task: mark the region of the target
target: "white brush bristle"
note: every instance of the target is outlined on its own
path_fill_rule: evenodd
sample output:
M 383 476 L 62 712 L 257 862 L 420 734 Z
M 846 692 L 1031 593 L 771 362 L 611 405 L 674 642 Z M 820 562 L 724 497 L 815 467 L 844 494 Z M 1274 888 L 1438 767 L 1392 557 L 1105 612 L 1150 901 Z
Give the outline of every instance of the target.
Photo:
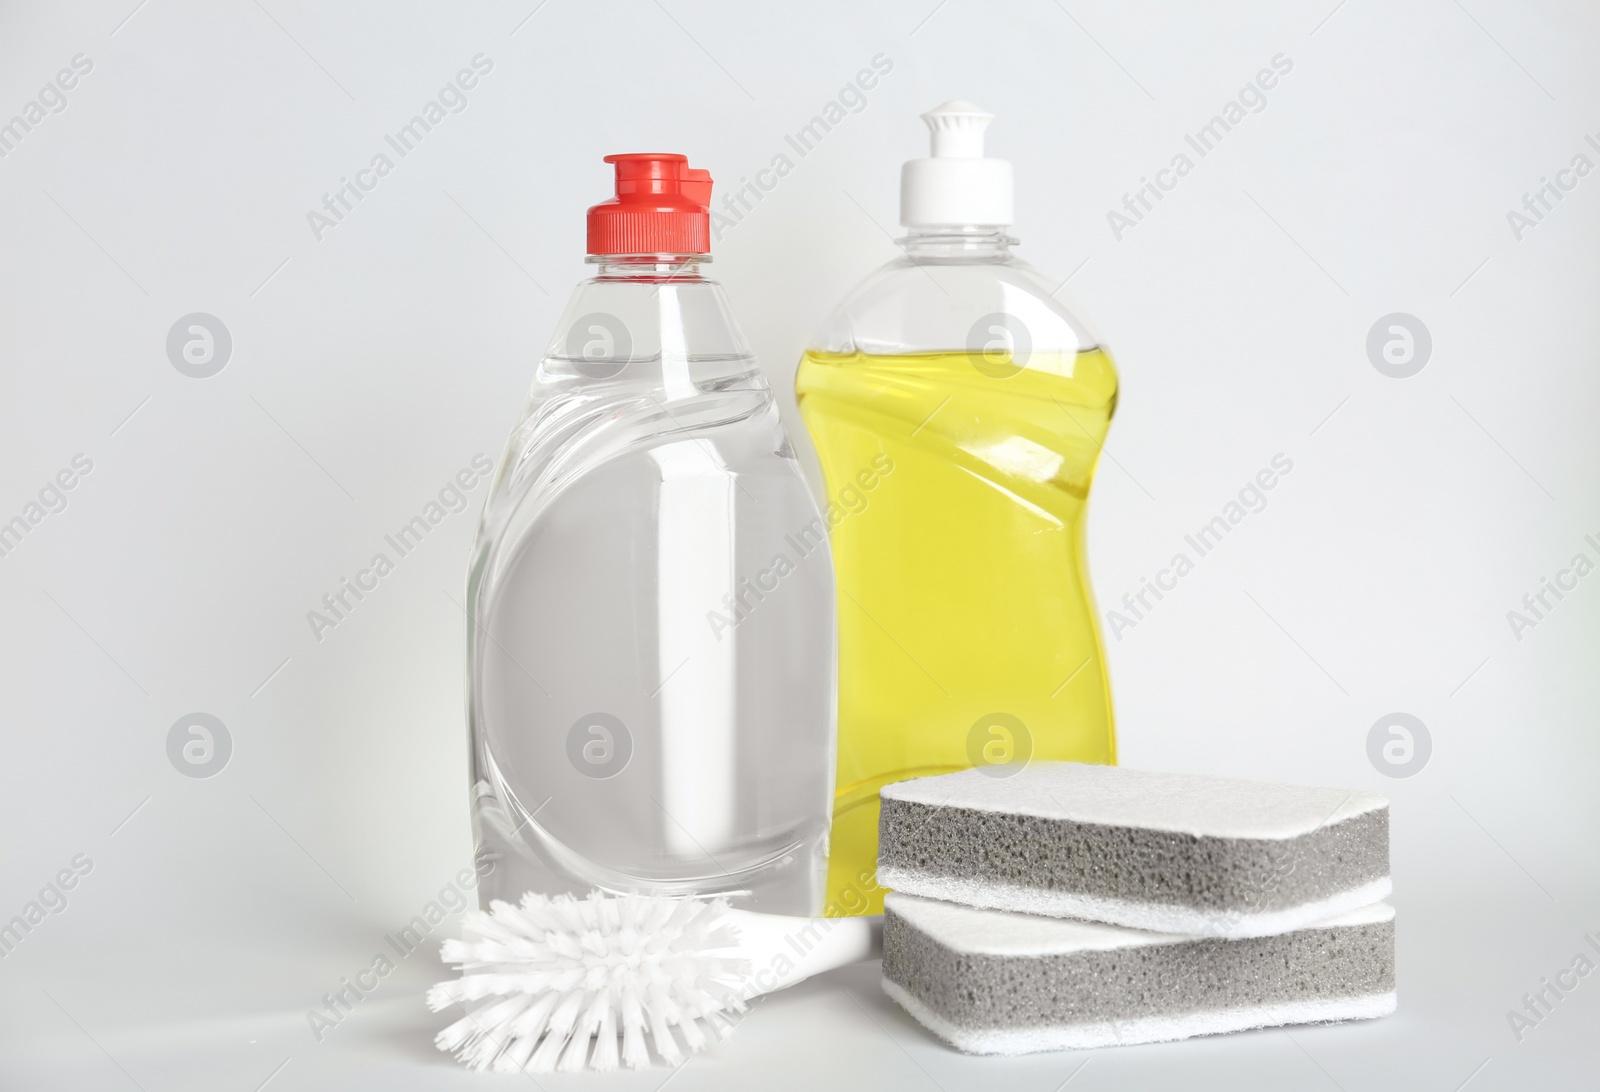
M 426 997 L 431 1011 L 470 1002 L 484 1002 L 436 1035 L 436 1045 L 476 1070 L 547 1072 L 646 1066 L 652 1059 L 646 1036 L 660 1059 L 672 1065 L 728 1034 L 728 1014 L 745 1011 L 743 984 L 750 966 L 739 954 L 726 900 L 594 894 L 584 899 L 528 893 L 517 907 L 496 900 L 488 914 L 473 911 L 464 917 L 464 940 L 445 942 L 441 957 L 462 972 L 462 977 L 434 985 Z

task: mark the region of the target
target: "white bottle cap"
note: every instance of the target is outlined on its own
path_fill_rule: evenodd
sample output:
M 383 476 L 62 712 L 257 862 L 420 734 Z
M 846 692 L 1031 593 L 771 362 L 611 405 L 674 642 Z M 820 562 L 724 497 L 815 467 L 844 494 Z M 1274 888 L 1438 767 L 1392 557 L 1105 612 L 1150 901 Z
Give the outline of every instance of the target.
M 1013 172 L 1009 161 L 983 157 L 984 131 L 994 116 L 967 101 L 950 100 L 921 115 L 931 131 L 931 158 L 911 160 L 903 164 L 901 187 L 901 224 L 909 228 L 964 225 L 1005 226 L 1013 222 Z

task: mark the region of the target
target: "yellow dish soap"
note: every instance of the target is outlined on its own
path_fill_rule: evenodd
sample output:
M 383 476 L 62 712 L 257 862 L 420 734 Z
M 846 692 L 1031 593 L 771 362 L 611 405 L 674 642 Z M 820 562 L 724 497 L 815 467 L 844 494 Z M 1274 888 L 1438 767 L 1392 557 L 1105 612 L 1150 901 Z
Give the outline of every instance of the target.
M 968 103 L 952 100 L 923 115 L 932 133 L 932 157 L 905 163 L 901 194 L 904 254 L 872 275 L 837 308 L 799 364 L 796 393 L 826 480 L 838 594 L 838 751 L 826 909 L 833 916 L 881 913 L 883 892 L 875 880 L 880 787 L 891 782 L 977 766 L 1003 777 L 1033 758 L 1114 763 L 1115 749 L 1109 686 L 1083 554 L 1083 509 L 1118 395 L 1114 363 L 1085 323 L 1054 297 L 1053 283 L 1011 254 L 1012 180 L 1009 162 L 983 157 L 983 132 L 993 116 Z

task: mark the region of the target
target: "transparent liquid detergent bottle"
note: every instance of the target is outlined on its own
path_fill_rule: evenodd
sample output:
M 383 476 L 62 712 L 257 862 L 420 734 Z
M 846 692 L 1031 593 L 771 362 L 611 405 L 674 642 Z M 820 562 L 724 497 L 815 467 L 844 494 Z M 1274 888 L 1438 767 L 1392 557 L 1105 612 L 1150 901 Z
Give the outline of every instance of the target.
M 1083 321 L 1053 297 L 1059 282 L 1045 278 L 1011 254 L 1012 182 L 1010 163 L 983 157 L 983 132 L 992 116 L 956 100 L 923 115 L 932 132 L 932 157 L 906 163 L 902 179 L 903 255 L 873 274 L 832 313 L 798 367 L 797 392 L 831 497 L 879 466 L 861 509 L 840 520 L 831 535 L 839 593 L 839 738 L 828 896 L 830 913 L 880 913 L 883 895 L 875 882 L 880 787 L 890 782 L 977 766 L 1001 777 L 1029 759 L 1115 762 L 1109 685 L 1083 555 L 1083 517 L 1088 491 L 1118 394 L 1113 362 Z
M 539 367 L 523 417 L 511 435 L 484 513 L 469 576 L 469 700 L 474 828 L 480 856 L 492 862 L 479 898 L 516 900 L 525 892 L 722 893 L 748 909 L 799 915 L 821 911 L 833 769 L 835 678 L 834 582 L 823 521 L 798 469 L 770 390 L 730 313 L 723 289 L 700 272 L 709 250 L 710 177 L 676 155 L 615 155 L 617 196 L 589 210 L 589 249 L 598 274 L 579 285 Z

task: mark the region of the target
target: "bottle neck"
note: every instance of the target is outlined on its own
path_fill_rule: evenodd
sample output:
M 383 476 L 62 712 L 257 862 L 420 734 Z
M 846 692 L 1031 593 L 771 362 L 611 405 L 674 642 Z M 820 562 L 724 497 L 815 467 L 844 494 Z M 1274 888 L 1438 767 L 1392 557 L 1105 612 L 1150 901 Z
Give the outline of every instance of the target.
M 1020 241 L 1008 234 L 1005 226 L 969 225 L 965 226 L 909 227 L 905 237 L 899 241 L 908 257 L 916 261 L 931 260 L 969 261 L 978 262 L 1007 260 L 1010 256 L 1010 247 Z
M 603 281 L 621 281 L 655 283 L 700 281 L 704 279 L 700 269 L 701 263 L 711 261 L 710 256 L 704 254 L 600 255 L 590 254 L 586 261 L 597 266 L 596 279 Z

